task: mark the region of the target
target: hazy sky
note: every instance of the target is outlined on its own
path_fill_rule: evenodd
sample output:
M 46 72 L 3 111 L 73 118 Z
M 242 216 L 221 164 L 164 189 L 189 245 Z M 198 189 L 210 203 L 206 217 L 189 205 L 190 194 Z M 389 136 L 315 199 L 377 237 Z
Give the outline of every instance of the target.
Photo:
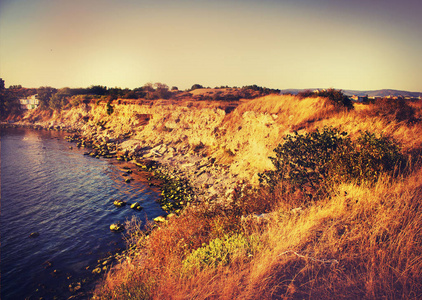
M 86 87 L 99 84 L 110 87 L 135 88 L 150 82 L 159 82 L 185 89 L 196 83 L 211 87 L 223 85 L 236 86 L 255 84 L 272 88 L 308 88 L 375 89 L 390 88 L 422 92 L 422 0 L 265 0 L 256 1 L 238 0 L 210 1 L 200 0 L 0 0 L 0 75 L 5 81 L 6 86 L 20 84 L 26 87 L 52 86 L 57 87 Z

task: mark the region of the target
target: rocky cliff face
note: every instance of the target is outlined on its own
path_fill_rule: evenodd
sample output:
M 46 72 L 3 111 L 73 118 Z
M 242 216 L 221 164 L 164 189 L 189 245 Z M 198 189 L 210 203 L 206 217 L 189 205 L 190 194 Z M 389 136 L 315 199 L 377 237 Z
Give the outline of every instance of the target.
M 40 116 L 35 112 L 31 112 L 24 118 L 24 122 L 30 122 L 46 127 L 56 127 L 79 130 L 84 135 L 95 140 L 117 142 L 119 151 L 127 151 L 141 158 L 153 159 L 170 168 L 181 170 L 198 187 L 206 187 L 207 192 L 212 195 L 224 195 L 240 181 L 254 184 L 258 182 L 258 173 L 272 166 L 268 157 L 272 155 L 272 150 L 281 142 L 284 135 L 297 129 L 307 122 L 316 120 L 324 113 L 334 109 L 324 99 L 312 98 L 299 100 L 293 96 L 279 96 L 271 95 L 263 98 L 234 103 L 186 101 L 182 102 L 162 101 L 113 104 L 114 110 L 109 116 L 105 103 L 83 105 L 54 113 L 50 116 Z

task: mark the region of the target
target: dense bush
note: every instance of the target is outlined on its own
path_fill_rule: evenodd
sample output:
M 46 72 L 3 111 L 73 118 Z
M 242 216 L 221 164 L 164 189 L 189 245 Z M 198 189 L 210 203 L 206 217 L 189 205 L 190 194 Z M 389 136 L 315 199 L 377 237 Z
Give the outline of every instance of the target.
M 123 98 L 128 99 L 138 99 L 138 94 L 134 91 L 130 91 L 126 93 L 123 97 Z
M 95 86 L 93 85 L 87 89 L 87 94 L 96 95 L 100 96 L 108 94 L 107 93 L 107 88 L 106 86 L 96 85 Z
M 5 119 L 6 118 L 10 115 L 16 115 L 21 113 L 21 107 L 20 102 L 17 96 L 9 89 L 5 89 L 4 86 L 4 82 L 1 78 L 0 81 L 0 111 L 1 119 Z
M 322 130 L 303 134 L 294 133 L 285 137 L 283 144 L 279 144 L 274 150 L 276 157 L 270 157 L 275 169 L 259 174 L 261 183 L 273 189 L 282 182 L 290 188 L 292 192 L 298 190 L 304 193 L 309 198 L 326 195 L 335 183 L 353 181 L 359 183 L 376 181 L 381 173 L 394 171 L 395 167 L 403 162 L 404 158 L 400 153 L 398 146 L 385 137 L 365 132 L 356 140 L 352 141 L 346 132 L 341 132 L 337 129 L 330 127 L 326 127 Z
M 71 91 L 72 90 L 68 88 L 64 88 L 59 90 L 51 96 L 48 103 L 49 103 L 49 107 L 54 110 L 58 110 L 67 105 L 68 101 L 68 100 L 72 94 Z
M 415 121 L 415 109 L 408 104 L 405 100 L 401 99 L 396 99 L 384 98 L 382 99 L 377 99 L 372 105 L 371 103 L 372 109 L 368 111 L 372 115 L 385 117 L 391 121 L 393 120 L 398 121 L 408 121 L 410 122 Z
M 190 90 L 201 89 L 203 88 L 203 86 L 199 84 L 196 84 L 192 85 L 192 86 Z
M 57 89 L 50 87 L 46 87 L 48 86 L 44 87 L 41 87 L 37 89 L 37 98 L 39 101 L 39 107 L 44 110 L 44 109 L 48 109 L 50 106 L 49 101 L 50 103 L 50 99 L 57 91 Z
M 381 173 L 394 171 L 395 167 L 400 167 L 404 160 L 404 156 L 400 153 L 400 149 L 394 142 L 383 136 L 378 137 L 374 134 L 366 131 L 353 143 L 348 143 L 348 148 L 344 149 L 344 152 L 337 154 L 335 159 L 331 168 L 332 176 L 341 176 L 342 181 L 355 179 L 359 182 L 366 181 L 375 182 Z
M 249 90 L 258 92 L 262 95 L 275 94 L 279 94 L 280 92 L 280 90 L 278 89 L 272 89 L 264 87 L 258 86 L 255 84 L 253 85 L 243 86 L 242 89 L 243 91 L 247 91 Z

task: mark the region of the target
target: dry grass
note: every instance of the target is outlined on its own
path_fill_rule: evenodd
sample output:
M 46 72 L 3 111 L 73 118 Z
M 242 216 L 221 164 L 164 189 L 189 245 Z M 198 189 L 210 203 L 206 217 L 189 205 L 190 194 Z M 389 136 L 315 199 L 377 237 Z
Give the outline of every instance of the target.
M 349 133 L 352 138 L 357 137 L 362 132 L 367 131 L 386 136 L 395 140 L 402 148 L 404 153 L 409 153 L 413 151 L 422 149 L 422 127 L 420 122 L 409 124 L 405 122 L 389 121 L 382 117 L 374 116 L 369 116 L 365 111 L 370 108 L 366 107 L 365 109 L 359 109 L 355 111 L 340 113 L 335 115 L 330 118 L 324 119 L 308 125 L 307 130 L 312 130 L 326 126 L 332 126 Z
M 420 202 L 422 194 L 421 170 L 409 177 L 394 183 L 382 181 L 372 188 L 355 186 L 350 184 L 339 186 L 337 195 L 316 206 L 311 207 L 297 217 L 286 216 L 282 214 L 278 224 L 270 228 L 267 233 L 272 245 L 262 257 L 255 262 L 252 273 L 256 279 L 256 284 L 262 287 L 262 282 L 268 282 L 268 286 L 263 288 L 261 298 L 270 298 L 274 296 L 290 298 L 338 299 L 342 298 L 351 299 L 367 298 L 371 299 L 418 298 L 422 292 L 422 247 L 421 243 L 422 233 L 420 229 L 422 224 Z M 304 256 L 295 255 L 292 251 Z
M 114 291 L 129 290 L 133 292 L 142 283 L 148 286 L 148 298 L 159 299 L 366 299 L 419 299 L 422 295 L 422 210 L 420 202 L 422 198 L 422 169 L 408 177 L 392 182 L 390 178 L 384 178 L 372 188 L 347 184 L 339 186 L 336 196 L 302 210 L 292 210 L 284 208 L 275 209 L 267 221 L 254 228 L 235 229 L 252 234 L 259 233 L 263 248 L 255 257 L 238 260 L 227 265 L 196 270 L 188 274 L 181 272 L 181 263 L 186 254 L 219 235 L 234 229 L 227 226 L 221 226 L 222 219 L 215 215 L 204 218 L 204 214 L 191 214 L 175 219 L 151 235 L 144 249 L 147 256 L 137 260 L 106 279 L 103 290 Z M 124 299 L 120 294 L 108 299 Z

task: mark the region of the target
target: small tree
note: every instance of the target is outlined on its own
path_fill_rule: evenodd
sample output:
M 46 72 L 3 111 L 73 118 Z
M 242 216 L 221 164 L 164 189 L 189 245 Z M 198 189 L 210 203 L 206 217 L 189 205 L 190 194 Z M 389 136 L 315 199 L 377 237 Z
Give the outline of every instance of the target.
M 107 94 L 107 87 L 105 86 L 98 85 L 94 85 L 89 88 L 88 89 L 88 94 L 102 96 Z
M 155 83 L 156 91 L 155 89 L 155 94 L 156 94 L 158 98 L 165 99 L 166 99 L 170 98 L 171 94 L 170 90 L 169 92 L 169 88 L 166 84 L 160 83 Z
M 200 89 L 204 88 L 203 87 L 202 85 L 198 84 L 194 84 L 193 86 L 192 84 L 191 90 Z
M 125 100 L 126 99 L 138 99 L 138 94 L 134 91 L 130 91 L 128 92 L 124 95 Z
M 71 96 L 71 92 L 70 88 L 64 88 L 59 90 L 50 97 L 49 102 L 49 107 L 54 110 L 58 110 L 65 106 L 68 102 L 68 98 Z
M 50 108 L 50 99 L 57 91 L 57 89 L 51 87 L 45 86 L 47 87 L 41 87 L 37 89 L 37 98 L 39 101 L 39 107 L 44 110 Z
M 5 89 L 4 82 L 4 80 L 0 78 L 0 113 L 1 119 L 6 119 L 9 115 L 14 114 L 16 115 L 21 113 L 21 109 L 20 102 L 18 98 L 15 93 L 9 89 Z
M 147 83 L 142 87 L 143 91 L 148 92 L 153 92 L 155 91 L 154 88 L 153 84 L 151 83 Z

